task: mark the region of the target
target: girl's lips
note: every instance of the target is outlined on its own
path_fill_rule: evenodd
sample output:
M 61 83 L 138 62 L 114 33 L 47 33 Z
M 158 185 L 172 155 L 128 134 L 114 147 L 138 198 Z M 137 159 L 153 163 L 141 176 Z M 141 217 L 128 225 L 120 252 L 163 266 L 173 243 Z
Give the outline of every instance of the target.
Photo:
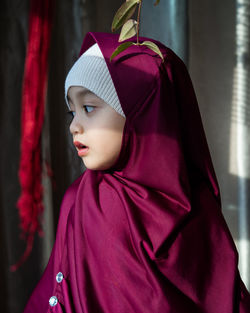
M 78 141 L 74 141 L 74 144 L 78 152 L 79 157 L 80 156 L 82 156 L 86 155 L 89 149 L 89 148 L 80 142 Z
M 85 148 L 86 146 L 84 144 L 78 141 L 75 141 L 73 142 L 76 148 L 81 149 L 83 145 Z
M 87 147 L 83 148 L 82 148 L 78 150 L 78 156 L 85 156 L 88 152 L 89 148 Z

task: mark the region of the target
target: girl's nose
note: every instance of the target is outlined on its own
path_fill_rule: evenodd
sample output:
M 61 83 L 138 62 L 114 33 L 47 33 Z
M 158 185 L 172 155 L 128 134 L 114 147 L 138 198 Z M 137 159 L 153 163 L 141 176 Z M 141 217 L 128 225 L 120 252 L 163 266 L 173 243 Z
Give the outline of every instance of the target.
M 83 126 L 79 118 L 79 116 L 78 118 L 76 114 L 75 116 L 74 116 L 69 128 L 72 135 L 78 133 L 82 133 L 83 131 Z

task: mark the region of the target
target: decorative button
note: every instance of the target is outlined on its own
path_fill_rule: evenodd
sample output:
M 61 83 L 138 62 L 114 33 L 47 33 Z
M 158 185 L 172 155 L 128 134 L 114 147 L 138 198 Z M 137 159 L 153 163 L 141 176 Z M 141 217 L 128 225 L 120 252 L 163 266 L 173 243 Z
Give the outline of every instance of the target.
M 52 307 L 56 305 L 58 302 L 58 300 L 56 296 L 52 296 L 49 300 L 50 307 L 51 305 Z
M 56 281 L 59 283 L 61 283 L 63 279 L 64 278 L 62 273 L 60 271 L 56 276 Z

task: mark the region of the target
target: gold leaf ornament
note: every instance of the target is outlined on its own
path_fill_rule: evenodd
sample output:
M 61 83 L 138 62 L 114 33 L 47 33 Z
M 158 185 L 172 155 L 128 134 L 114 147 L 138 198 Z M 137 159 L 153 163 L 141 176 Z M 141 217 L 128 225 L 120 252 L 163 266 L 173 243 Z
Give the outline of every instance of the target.
M 136 35 L 137 31 L 137 21 L 133 19 L 129 19 L 123 26 L 121 30 L 120 36 L 118 41 L 121 42 L 132 37 Z
M 142 0 L 126 0 L 118 10 L 115 15 L 112 24 L 111 28 L 112 32 L 117 30 L 123 25 L 118 41 L 121 42 L 132 37 L 137 34 L 137 43 L 131 42 L 126 42 L 118 46 L 112 54 L 110 58 L 110 63 L 113 58 L 123 51 L 128 48 L 132 45 L 144 45 L 156 53 L 160 56 L 164 63 L 164 58 L 160 50 L 156 44 L 150 41 L 144 41 L 143 43 L 139 43 L 139 36 L 140 18 L 140 14 L 141 10 Z M 137 21 L 133 19 L 130 19 L 135 12 L 137 5 L 139 5 L 138 8 Z M 154 6 L 159 4 L 160 0 L 155 0 Z
M 129 0 L 122 4 L 122 5 L 118 10 L 115 15 L 113 20 L 111 28 L 112 32 L 113 32 L 117 30 L 125 23 L 126 23 L 134 13 L 136 9 L 138 2 L 139 4 L 141 0 Z
M 161 57 L 162 61 L 163 62 L 164 62 L 164 58 L 160 50 L 156 44 L 150 41 L 145 41 L 139 45 L 144 45 L 146 46 L 150 49 L 156 53 Z
M 130 46 L 132 45 L 136 45 L 136 43 L 132 42 L 126 42 L 124 43 L 123 43 L 117 47 L 115 51 L 113 52 L 110 58 L 110 62 L 111 62 L 113 58 L 126 49 Z

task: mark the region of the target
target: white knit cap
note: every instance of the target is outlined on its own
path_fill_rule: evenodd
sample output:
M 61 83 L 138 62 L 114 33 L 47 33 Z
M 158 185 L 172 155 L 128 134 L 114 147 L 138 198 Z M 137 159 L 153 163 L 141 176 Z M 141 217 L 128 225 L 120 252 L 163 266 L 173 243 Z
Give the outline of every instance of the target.
M 119 100 L 110 74 L 102 53 L 97 43 L 96 43 L 86 50 L 74 64 L 68 74 L 65 81 L 65 98 L 68 108 L 71 109 L 68 102 L 67 95 L 68 89 L 72 86 L 81 86 L 88 89 L 94 93 L 108 104 L 120 114 L 125 117 L 125 115 L 123 111 Z

